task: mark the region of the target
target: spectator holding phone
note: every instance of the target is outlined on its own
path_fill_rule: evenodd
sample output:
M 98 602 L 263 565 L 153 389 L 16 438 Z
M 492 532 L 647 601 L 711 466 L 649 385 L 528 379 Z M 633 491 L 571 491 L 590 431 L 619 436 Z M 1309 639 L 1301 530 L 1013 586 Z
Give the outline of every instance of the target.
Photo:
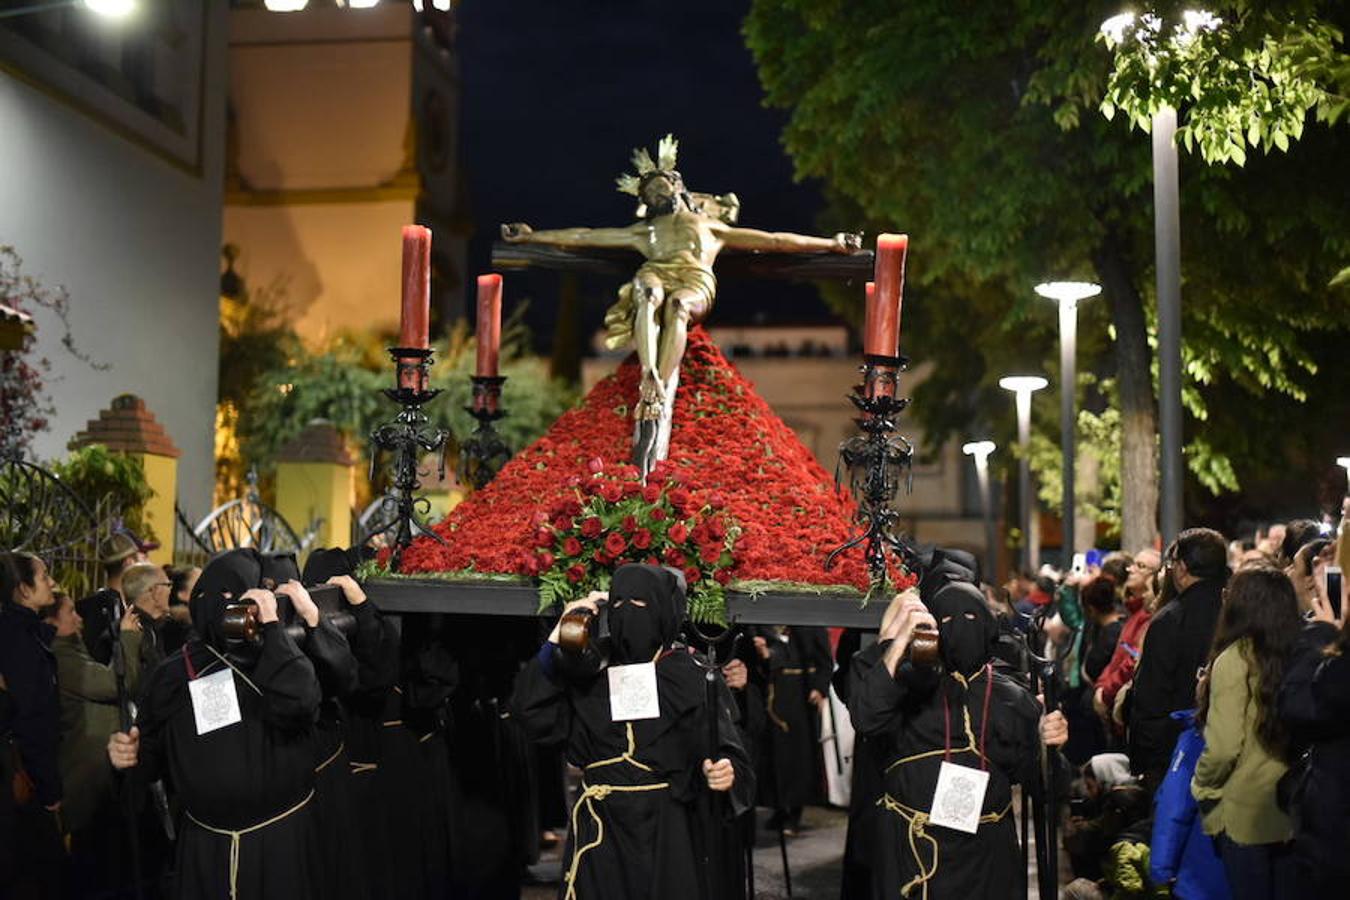
M 1325 582 L 1314 581 L 1312 620 L 1303 630 L 1291 656 L 1279 694 L 1279 713 L 1292 738 L 1293 766 L 1281 795 L 1294 820 L 1294 848 L 1298 896 L 1325 897 L 1343 895 L 1350 880 L 1350 634 L 1345 615 L 1347 597 L 1343 588 L 1338 612 L 1325 592 Z

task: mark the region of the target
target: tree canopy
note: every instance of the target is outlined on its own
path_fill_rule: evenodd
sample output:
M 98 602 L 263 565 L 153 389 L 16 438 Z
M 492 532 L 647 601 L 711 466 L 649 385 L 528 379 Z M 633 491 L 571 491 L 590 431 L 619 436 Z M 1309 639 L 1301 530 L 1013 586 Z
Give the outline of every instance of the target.
M 912 407 L 931 443 L 996 422 L 1011 438 L 1011 403 L 996 381 L 1015 369 L 1038 370 L 1057 357 L 1054 308 L 1031 292 L 1038 281 L 1076 277 L 1100 281 L 1105 295 L 1082 306 L 1079 352 L 1086 378 L 1110 378 L 1113 392 L 1089 391 L 1088 409 L 1119 408 L 1123 440 L 1127 545 L 1151 541 L 1156 489 L 1152 371 L 1153 221 L 1149 140 L 1128 125 L 1149 108 L 1113 70 L 1113 55 L 1100 36 L 1101 22 L 1114 10 L 1062 0 L 950 4 L 929 0 L 900 4 L 873 0 L 755 0 L 744 26 L 770 104 L 790 110 L 783 138 L 799 177 L 823 178 L 841 222 L 912 233 L 902 349 L 935 365 Z M 1285 461 L 1291 443 L 1308 439 L 1307 411 L 1273 398 L 1302 401 L 1350 334 L 1350 305 L 1344 292 L 1327 286 L 1350 258 L 1350 235 L 1343 214 L 1350 187 L 1346 131 L 1318 125 L 1282 153 L 1248 155 L 1245 167 L 1208 165 L 1196 154 L 1182 157 L 1182 258 L 1188 461 L 1210 490 L 1233 490 L 1243 478 Z M 1318 18 L 1322 53 L 1339 54 L 1337 23 Z M 1335 98 L 1326 89 L 1302 110 L 1335 119 Z M 1299 70 L 1306 76 L 1335 69 L 1336 59 L 1311 55 Z M 1097 113 L 1111 89 L 1127 115 L 1110 117 Z M 1255 40 L 1256 30 L 1221 47 L 1228 56 Z M 1215 14 L 1237 22 L 1240 4 L 1228 3 Z M 1256 140 L 1281 149 L 1272 127 Z M 1202 151 L 1213 142 L 1197 131 L 1191 147 Z M 1138 494 L 1131 530 L 1129 493 Z M 1344 397 L 1347 379 L 1342 375 L 1333 384 Z M 1193 107 L 1181 106 L 1183 127 Z

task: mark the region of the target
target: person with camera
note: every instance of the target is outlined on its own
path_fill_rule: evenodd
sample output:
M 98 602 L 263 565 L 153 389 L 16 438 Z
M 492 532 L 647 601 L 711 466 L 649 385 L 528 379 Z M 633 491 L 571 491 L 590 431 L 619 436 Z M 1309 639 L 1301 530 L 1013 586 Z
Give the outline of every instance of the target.
M 1344 582 L 1340 598 L 1329 597 L 1324 579 L 1313 580 L 1313 617 L 1300 634 L 1288 662 L 1278 695 L 1279 716 L 1291 736 L 1291 770 L 1280 786 L 1280 800 L 1294 821 L 1293 850 L 1299 896 L 1326 897 L 1341 895 L 1350 883 L 1350 623 L 1346 613 L 1350 598 Z
M 63 860 L 61 812 L 65 793 L 59 766 L 60 712 L 55 659 L 50 647 L 56 631 L 42 616 L 52 603 L 55 585 L 43 560 L 29 553 L 16 552 L 0 555 L 0 686 L 6 702 L 0 705 L 0 772 L 6 777 L 0 788 L 6 802 L 0 805 L 0 835 L 10 838 L 0 856 L 0 894 L 42 898 L 60 896 Z
M 1040 706 L 1028 691 L 992 665 L 998 626 L 979 589 L 969 582 L 955 581 L 941 586 L 925 604 L 914 591 L 900 597 L 874 648 L 853 658 L 848 706 L 856 731 L 877 742 L 883 792 L 858 823 L 870 863 L 872 896 L 1024 898 L 1026 877 L 1011 811 L 1013 784 L 1037 785 L 1040 745 L 1063 746 L 1069 734 L 1062 712 L 1042 717 Z M 917 634 L 937 632 L 938 660 L 913 659 L 910 651 Z
M 135 769 L 134 777 L 147 783 L 167 774 L 176 788 L 183 808 L 177 848 L 177 897 L 187 900 L 316 898 L 320 857 L 311 802 L 314 791 L 314 728 L 322 693 L 313 665 L 288 634 L 279 618 L 276 594 L 260 587 L 263 565 L 257 551 L 242 548 L 216 556 L 203 571 L 189 605 L 198 635 L 150 675 L 134 728 L 110 737 L 107 752 L 115 769 Z M 292 581 L 279 587 L 288 593 L 298 614 L 311 623 L 318 612 L 304 587 Z M 250 605 L 259 628 L 254 641 L 227 625 L 227 611 L 246 615 Z
M 1176 598 L 1160 608 L 1150 622 L 1131 690 L 1132 705 L 1127 739 L 1132 771 L 1145 777 L 1145 786 L 1155 790 L 1167 769 L 1175 743 L 1184 726 L 1171 716 L 1173 712 L 1193 708 L 1199 670 L 1206 662 L 1222 604 L 1221 595 L 1229 576 L 1226 540 L 1213 529 L 1193 528 L 1182 531 L 1164 555 L 1165 576 L 1176 592 Z
M 713 833 L 721 825 L 701 818 L 710 807 L 726 818 L 748 810 L 754 794 L 754 776 L 735 729 L 731 700 L 718 674 L 712 674 L 719 701 L 716 709 L 708 708 L 708 670 L 678 639 L 686 605 L 682 576 L 673 570 L 653 565 L 624 565 L 615 570 L 609 592 L 570 603 L 563 618 L 518 678 L 511 708 L 533 741 L 565 745 L 568 760 L 583 770 L 582 783 L 572 811 L 560 896 L 565 900 L 597 900 L 638 897 L 671 900 L 709 896 L 711 874 L 705 865 Z M 560 648 L 562 625 L 580 608 L 591 612 L 583 651 Z M 707 790 L 727 800 L 708 804 Z

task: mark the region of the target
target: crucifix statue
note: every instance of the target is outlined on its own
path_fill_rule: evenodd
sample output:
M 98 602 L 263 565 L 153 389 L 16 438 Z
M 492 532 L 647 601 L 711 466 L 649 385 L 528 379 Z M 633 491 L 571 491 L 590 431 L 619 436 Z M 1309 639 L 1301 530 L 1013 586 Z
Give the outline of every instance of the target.
M 854 253 L 861 248 L 860 235 L 840 233 L 828 238 L 736 227 L 740 204 L 734 194 L 712 195 L 688 192 L 676 167 L 677 143 L 669 134 L 659 142 L 655 162 L 645 148 L 633 152 L 636 174 L 625 174 L 617 180 L 619 191 L 638 197 L 637 221 L 625 227 L 573 228 L 537 231 L 522 223 L 503 224 L 501 233 L 506 242 L 544 244 L 562 248 L 606 248 L 635 251 L 646 258 L 630 281 L 619 289 L 617 301 L 606 314 L 607 345 L 613 349 L 634 345 L 642 371 L 639 400 L 635 407 L 633 462 L 645 476 L 668 452 L 673 404 L 689 327 L 705 320 L 712 308 L 717 288 L 712 266 L 723 248 L 761 253 Z

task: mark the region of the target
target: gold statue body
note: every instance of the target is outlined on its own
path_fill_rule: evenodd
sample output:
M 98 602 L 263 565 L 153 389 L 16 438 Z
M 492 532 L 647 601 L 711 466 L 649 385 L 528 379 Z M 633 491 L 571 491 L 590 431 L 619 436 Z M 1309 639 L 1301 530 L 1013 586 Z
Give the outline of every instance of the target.
M 852 253 L 860 248 L 860 236 L 842 233 L 829 238 L 735 227 L 739 205 L 734 195 L 713 196 L 689 193 L 674 167 L 676 144 L 669 135 L 660 144 L 658 166 L 643 149 L 634 153 L 639 175 L 619 178 L 620 190 L 639 197 L 638 221 L 625 227 L 575 228 L 535 231 L 521 222 L 501 226 L 503 238 L 509 242 L 538 243 L 567 248 L 614 248 L 638 251 L 647 260 L 619 291 L 619 301 L 606 313 L 607 343 L 614 349 L 633 342 L 642 370 L 641 396 L 636 409 L 634 461 L 645 474 L 658 459 L 664 458 L 669 435 L 669 416 L 690 325 L 706 320 L 717 294 L 713 265 L 723 247 L 746 251 L 790 253 Z

